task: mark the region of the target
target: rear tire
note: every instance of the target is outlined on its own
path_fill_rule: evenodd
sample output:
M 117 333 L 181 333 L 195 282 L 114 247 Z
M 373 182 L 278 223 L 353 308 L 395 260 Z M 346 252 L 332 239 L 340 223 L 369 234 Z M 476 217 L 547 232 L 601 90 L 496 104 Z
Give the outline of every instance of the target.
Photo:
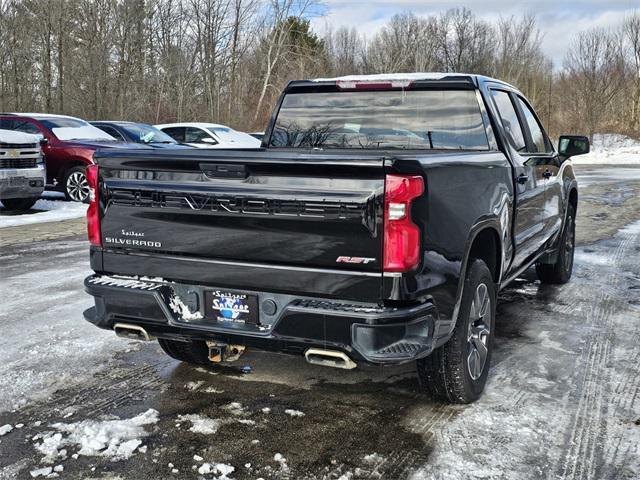
M 486 264 L 481 260 L 472 260 L 467 270 L 461 304 L 458 319 L 452 335 L 448 342 L 434 351 L 431 355 L 417 362 L 417 370 L 420 387 L 434 399 L 448 403 L 465 404 L 470 403 L 478 399 L 482 393 L 488 376 L 494 336 L 496 292 L 492 276 Z
M 33 197 L 31 198 L 26 198 L 6 199 L 2 200 L 2 204 L 9 210 L 25 211 L 31 209 L 36 202 L 40 197 Z
M 167 355 L 177 360 L 188 363 L 198 365 L 210 365 L 211 363 L 208 358 L 208 347 L 204 341 L 189 341 L 185 342 L 163 339 L 157 339 L 161 347 Z
M 558 246 L 557 259 L 555 264 L 539 263 L 536 264 L 536 273 L 541 282 L 547 284 L 565 284 L 571 279 L 574 260 L 575 238 L 575 209 L 573 205 L 569 203 L 564 229 Z
M 75 166 L 68 170 L 64 178 L 63 191 L 67 200 L 85 203 L 89 203 L 89 186 L 87 181 L 85 172 L 86 168 L 85 166 Z

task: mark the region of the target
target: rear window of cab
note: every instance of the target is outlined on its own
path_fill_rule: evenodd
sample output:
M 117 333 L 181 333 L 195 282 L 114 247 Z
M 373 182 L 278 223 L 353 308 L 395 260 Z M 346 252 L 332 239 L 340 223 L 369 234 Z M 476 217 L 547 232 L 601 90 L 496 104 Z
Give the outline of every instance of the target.
M 489 145 L 480 107 L 474 90 L 395 90 L 387 91 L 330 92 L 314 93 L 290 93 L 285 96 L 277 116 L 270 142 L 271 147 L 295 148 L 344 149 L 403 149 L 426 150 L 489 150 Z

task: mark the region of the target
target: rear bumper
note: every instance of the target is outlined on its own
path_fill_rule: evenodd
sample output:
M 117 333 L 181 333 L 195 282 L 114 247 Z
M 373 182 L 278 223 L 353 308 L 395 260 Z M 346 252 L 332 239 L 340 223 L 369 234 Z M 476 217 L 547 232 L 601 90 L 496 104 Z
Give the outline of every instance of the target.
M 198 318 L 204 312 L 203 301 L 205 287 L 165 282 L 159 279 L 138 279 L 93 275 L 85 279 L 85 290 L 95 298 L 95 306 L 83 312 L 86 320 L 101 328 L 110 329 L 119 322 L 143 326 L 148 333 L 155 337 L 173 339 L 216 340 L 232 344 L 240 344 L 260 349 L 300 354 L 312 347 L 343 351 L 353 359 L 376 364 L 401 363 L 421 358 L 431 353 L 438 316 L 435 306 L 428 302 L 400 308 L 381 307 L 369 304 L 349 304 L 331 300 L 314 299 L 262 292 L 244 292 L 258 295 L 260 324 L 254 325 Z M 184 311 L 174 311 L 176 297 L 189 308 L 188 319 L 184 319 Z
M 33 168 L 0 168 L 0 199 L 25 198 L 38 197 L 42 194 L 45 184 L 45 169 L 44 165 L 40 164 Z

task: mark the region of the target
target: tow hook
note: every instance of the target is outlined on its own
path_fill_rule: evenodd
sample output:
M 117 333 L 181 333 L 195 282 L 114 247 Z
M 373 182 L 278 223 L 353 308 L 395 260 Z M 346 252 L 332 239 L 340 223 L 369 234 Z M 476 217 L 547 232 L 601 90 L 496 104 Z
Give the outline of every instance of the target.
M 227 362 L 232 362 L 237 361 L 247 348 L 243 345 L 234 345 L 222 343 L 214 341 L 206 341 L 209 351 L 208 357 L 210 361 L 214 363 Z

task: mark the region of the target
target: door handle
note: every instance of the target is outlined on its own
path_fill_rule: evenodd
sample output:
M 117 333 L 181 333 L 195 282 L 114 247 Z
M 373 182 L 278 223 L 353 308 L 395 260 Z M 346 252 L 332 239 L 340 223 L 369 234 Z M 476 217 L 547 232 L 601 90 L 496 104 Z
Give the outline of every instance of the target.
M 553 175 L 551 171 L 548 169 L 544 171 L 542 175 L 543 175 L 543 177 L 548 179 L 549 178 Z
M 524 184 L 529 180 L 529 176 L 523 173 L 517 177 L 517 182 L 520 184 Z

